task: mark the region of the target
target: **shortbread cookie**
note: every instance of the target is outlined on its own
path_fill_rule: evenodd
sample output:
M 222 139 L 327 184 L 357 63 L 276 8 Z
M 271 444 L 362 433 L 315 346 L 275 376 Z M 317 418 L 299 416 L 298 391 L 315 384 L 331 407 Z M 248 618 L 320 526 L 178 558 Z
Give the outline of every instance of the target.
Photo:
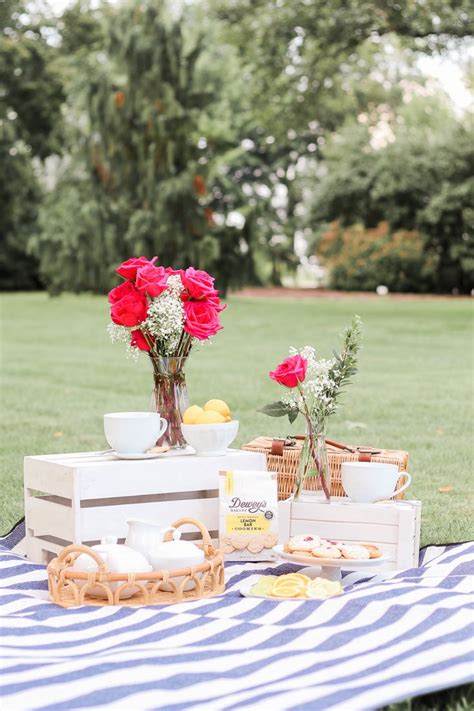
M 234 551 L 234 547 L 231 542 L 231 537 L 229 536 L 225 536 L 220 539 L 220 541 L 219 546 L 223 553 L 228 554 L 226 553 L 230 553 Z
M 341 551 L 334 546 L 329 547 L 321 546 L 313 548 L 311 552 L 313 556 L 318 558 L 339 559 L 341 556 Z
M 264 540 L 262 535 L 256 535 L 251 537 L 248 543 L 247 548 L 249 552 L 256 554 L 260 553 L 264 548 Z
M 241 534 L 235 534 L 231 536 L 230 541 L 235 550 L 242 550 L 246 548 L 250 539 L 248 536 Z
M 304 534 L 302 535 L 298 535 L 291 538 L 288 543 L 288 552 L 302 551 L 309 552 L 315 547 L 320 545 L 320 538 L 317 536 L 309 534 Z
M 344 545 L 341 550 L 343 558 L 350 559 L 370 559 L 370 554 L 369 550 L 365 547 L 360 545 Z
M 365 543 L 361 543 L 360 545 L 368 550 L 370 555 L 370 558 L 373 559 L 381 557 L 383 555 L 381 550 L 374 544 Z
M 274 533 L 266 533 L 262 535 L 264 547 L 267 548 L 272 548 L 276 545 L 278 541 L 278 536 Z

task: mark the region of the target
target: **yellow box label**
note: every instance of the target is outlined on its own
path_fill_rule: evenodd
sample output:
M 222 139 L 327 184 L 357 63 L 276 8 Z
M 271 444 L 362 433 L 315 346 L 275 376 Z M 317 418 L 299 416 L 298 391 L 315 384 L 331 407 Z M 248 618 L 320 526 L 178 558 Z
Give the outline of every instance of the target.
M 271 521 L 267 519 L 262 515 L 256 514 L 230 514 L 226 516 L 226 533 L 247 533 L 251 534 L 256 533 L 264 533 L 269 531 L 271 526 Z

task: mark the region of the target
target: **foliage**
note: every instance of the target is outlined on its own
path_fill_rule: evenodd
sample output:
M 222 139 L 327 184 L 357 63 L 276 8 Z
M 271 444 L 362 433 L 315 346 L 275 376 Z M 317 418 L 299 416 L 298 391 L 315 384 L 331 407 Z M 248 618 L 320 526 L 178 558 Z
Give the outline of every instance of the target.
M 437 260 L 425 252 L 426 238 L 414 230 L 398 230 L 392 233 L 387 222 L 382 222 L 374 228 L 366 228 L 359 223 L 343 229 L 337 220 L 323 231 L 318 242 L 318 254 L 330 271 L 330 286 L 335 289 L 352 290 L 375 290 L 377 286 L 382 284 L 388 287 L 390 291 L 401 292 L 412 292 L 434 290 L 436 285 L 435 279 Z
M 398 177 L 390 167 L 394 160 L 388 146 L 386 167 L 366 149 L 369 131 L 375 131 L 383 115 L 402 116 L 407 95 L 425 87 L 416 63 L 420 52 L 436 52 L 467 36 L 471 29 L 466 0 L 386 3 L 379 0 L 336 0 L 328 5 L 320 0 L 204 0 L 180 10 L 171 0 L 130 0 L 117 4 L 79 0 L 56 19 L 49 14 L 47 3 L 7 0 L 1 4 L 0 81 L 1 149 L 12 184 L 0 186 L 6 204 L 0 227 L 6 250 L 3 287 L 34 285 L 39 259 L 41 280 L 53 294 L 65 289 L 105 291 L 111 286 L 112 265 L 129 254 L 143 253 L 183 267 L 191 263 L 215 273 L 221 291 L 247 283 L 279 283 L 299 265 L 294 246 L 309 236 L 313 227 L 340 217 L 344 226 L 360 222 L 371 228 L 386 219 L 393 230 L 419 230 L 439 258 L 438 288 L 448 289 L 458 282 L 465 291 L 473 259 L 466 236 L 470 222 L 468 182 L 458 177 L 468 163 L 454 138 L 452 117 L 438 107 L 439 162 L 448 167 L 435 192 L 429 175 L 426 192 L 415 190 L 426 210 L 413 209 L 412 191 L 425 136 L 422 126 L 436 133 L 433 120 L 419 114 L 417 138 L 395 131 L 401 155 Z M 354 210 L 350 221 L 323 205 L 329 201 L 324 171 L 331 177 L 333 144 L 346 130 L 364 154 L 361 161 L 355 149 L 340 162 L 353 174 L 340 176 L 336 192 Z M 388 194 L 365 200 L 364 186 L 375 183 Z M 321 192 L 322 211 L 311 221 L 306 214 Z M 366 125 L 344 128 L 348 116 L 366 117 Z M 444 147 L 441 135 L 445 117 L 448 128 Z M 368 201 L 371 213 L 369 222 L 363 208 Z M 429 173 L 429 160 L 420 167 Z
M 333 131 L 350 112 L 355 110 L 366 89 L 371 93 L 376 84 L 371 78 L 372 68 L 380 66 L 380 49 L 386 37 L 399 37 L 407 48 L 428 51 L 445 46 L 448 38 L 463 38 L 474 33 L 469 0 L 450 2 L 431 0 L 421 3 L 414 0 L 401 0 L 397 3 L 384 0 L 333 0 L 329 3 L 321 0 L 210 0 L 210 6 L 225 25 L 227 39 L 239 47 L 241 56 L 249 74 L 249 91 L 267 130 L 281 138 L 290 127 L 297 132 L 315 120 L 323 127 Z
M 321 359 L 317 360 L 315 348 L 306 345 L 303 349 L 290 348 L 290 361 L 292 356 L 300 356 L 306 364 L 307 368 L 305 376 L 294 388 L 288 392 L 278 401 L 265 406 L 259 411 L 269 416 L 274 417 L 288 416 L 290 424 L 294 422 L 299 413 L 303 415 L 309 427 L 315 425 L 318 432 L 325 431 L 328 418 L 336 412 L 338 407 L 338 400 L 344 387 L 350 383 L 350 378 L 356 373 L 357 357 L 360 347 L 362 332 L 362 323 L 360 317 L 356 316 L 352 319 L 351 325 L 344 330 L 343 337 L 343 345 L 340 354 L 334 352 L 334 356 L 331 360 Z
M 10 2 L 2 9 L 0 34 L 0 203 L 2 207 L 0 219 L 0 242 L 2 246 L 0 261 L 0 288 L 38 288 L 37 263 L 28 253 L 28 242 L 37 229 L 37 215 L 42 193 L 37 177 L 33 160 L 41 160 L 60 148 L 58 128 L 61 124 L 60 111 L 63 98 L 62 84 L 51 62 L 51 52 L 38 26 L 34 22 L 26 23 L 23 2 Z
M 316 249 L 334 270 L 331 274 L 331 282 L 341 288 L 372 289 L 376 283 L 384 283 L 396 290 L 470 291 L 474 275 L 474 224 L 473 217 L 474 181 L 472 177 L 474 153 L 468 127 L 454 117 L 440 99 L 416 99 L 382 125 L 375 126 L 389 137 L 382 146 L 374 144 L 374 126 L 350 124 L 334 136 L 326 152 L 327 174 L 322 180 L 314 200 L 311 218 L 313 226 L 337 220 L 343 230 L 336 225 L 316 240 Z
M 72 153 L 72 164 L 44 209 L 42 217 L 43 232 L 34 249 L 41 259 L 41 272 L 50 290 L 73 289 L 106 290 L 111 284 L 111 264 L 133 254 L 159 255 L 161 261 L 183 267 L 192 262 L 199 265 L 199 248 L 209 226 L 203 203 L 207 191 L 197 163 L 197 121 L 210 96 L 198 89 L 195 79 L 195 65 L 201 51 L 200 41 L 186 42 L 180 23 L 166 18 L 163 3 L 148 2 L 138 5 L 130 3 L 110 15 L 104 27 L 107 61 L 100 63 L 100 53 L 89 55 L 88 69 L 77 104 L 71 105 L 71 115 L 78 112 L 85 116 L 86 125 L 71 133 L 71 141 L 81 149 Z M 81 204 L 72 232 L 57 219 L 58 211 L 69 214 L 79 198 Z M 93 229 L 88 239 L 90 250 L 77 249 L 76 254 L 80 270 L 74 275 L 70 274 L 70 254 L 82 243 L 83 235 Z M 50 259 L 45 250 L 54 241 L 56 246 L 54 259 Z M 82 268 L 89 260 L 96 266 L 93 270 Z

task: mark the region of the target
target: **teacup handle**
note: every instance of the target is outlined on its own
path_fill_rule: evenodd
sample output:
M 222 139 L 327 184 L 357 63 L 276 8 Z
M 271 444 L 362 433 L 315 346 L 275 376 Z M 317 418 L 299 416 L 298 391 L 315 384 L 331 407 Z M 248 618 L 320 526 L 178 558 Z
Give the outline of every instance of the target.
M 398 489 L 394 491 L 391 498 L 395 497 L 396 496 L 405 490 L 410 486 L 412 478 L 410 474 L 404 470 L 403 474 L 407 479 L 407 481 Z
M 168 421 L 164 418 L 160 416 L 160 421 L 161 425 L 159 434 L 157 438 L 158 441 L 163 435 L 166 431 L 168 427 Z

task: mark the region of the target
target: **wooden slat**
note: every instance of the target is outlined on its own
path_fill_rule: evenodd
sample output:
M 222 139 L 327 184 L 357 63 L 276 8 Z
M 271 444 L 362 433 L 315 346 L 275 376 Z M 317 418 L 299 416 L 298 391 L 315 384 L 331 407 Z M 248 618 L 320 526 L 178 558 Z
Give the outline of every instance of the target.
M 397 543 L 399 536 L 398 528 L 394 526 L 387 526 L 379 524 L 368 524 L 364 522 L 341 522 L 319 521 L 300 519 L 293 519 L 291 523 L 291 535 L 297 535 L 313 532 L 321 537 L 326 538 L 346 541 L 354 539 L 377 543 Z
M 24 484 L 25 488 L 35 489 L 50 494 L 52 494 L 71 499 L 73 495 L 74 487 L 73 470 L 65 465 L 50 461 L 44 458 L 34 457 L 24 457 Z
M 71 508 L 40 497 L 32 497 L 26 500 L 26 509 L 25 513 L 28 529 L 32 530 L 34 536 L 49 535 L 79 543 L 74 538 L 74 523 Z
M 218 530 L 219 524 L 219 510 L 218 499 L 192 499 L 179 501 L 163 502 L 156 502 L 100 507 L 84 508 L 80 510 L 81 532 L 82 540 L 93 540 L 100 539 L 106 535 L 113 535 L 119 537 L 125 537 L 128 530 L 127 519 L 138 518 L 157 522 L 164 527 L 168 526 L 175 520 L 181 517 L 191 516 L 202 521 L 209 530 Z M 179 530 L 188 531 L 196 531 L 194 527 L 184 526 Z
M 105 498 L 109 496 L 132 496 L 136 494 L 142 495 L 219 488 L 218 472 L 220 468 L 251 469 L 262 469 L 266 466 L 264 455 L 249 452 L 237 451 L 222 457 L 188 457 L 134 461 L 115 460 L 110 462 L 92 463 L 81 463 L 76 470 L 79 483 L 79 493 L 81 500 L 92 498 Z

